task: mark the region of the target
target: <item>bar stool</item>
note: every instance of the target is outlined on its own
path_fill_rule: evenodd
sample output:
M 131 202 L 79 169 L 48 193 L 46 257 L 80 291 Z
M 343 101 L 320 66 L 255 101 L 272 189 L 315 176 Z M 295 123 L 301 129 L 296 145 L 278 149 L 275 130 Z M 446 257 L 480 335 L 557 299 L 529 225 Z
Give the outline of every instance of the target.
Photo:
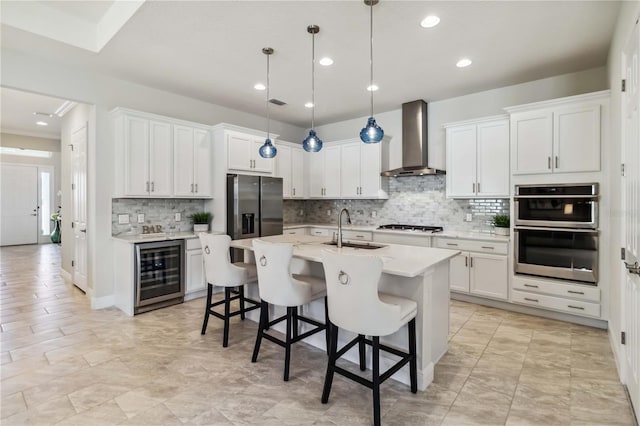
M 291 350 L 291 344 L 317 333 L 326 329 L 327 313 L 325 280 L 312 276 L 295 274 L 290 274 L 290 266 L 293 250 L 292 244 L 278 244 L 255 239 L 253 245 L 258 277 L 258 285 L 261 302 L 261 310 L 259 326 L 252 358 L 252 363 L 257 361 L 262 338 L 269 340 L 285 348 L 284 382 L 289 380 L 289 369 Z M 325 325 L 313 319 L 299 315 L 298 307 L 321 298 L 325 298 Z M 266 333 L 269 328 L 286 319 L 286 329 L 284 341 Z M 268 304 L 285 307 L 288 311 L 284 315 L 269 322 Z M 298 321 L 303 321 L 316 327 L 298 335 Z M 329 338 L 326 334 L 327 349 L 329 346 Z
M 331 339 L 329 356 L 322 398 L 322 403 L 327 403 L 331 389 L 334 373 L 338 373 L 373 390 L 373 399 L 374 425 L 380 425 L 380 384 L 390 377 L 408 363 L 410 367 L 411 392 L 417 393 L 416 331 L 415 318 L 417 311 L 417 303 L 409 299 L 378 292 L 378 284 L 382 271 L 383 263 L 380 258 L 371 256 L 349 255 L 323 250 L 323 263 L 327 288 L 330 333 Z M 357 343 L 359 347 L 359 366 L 362 371 L 366 370 L 365 344 L 372 345 L 372 381 L 335 365 L 336 361 Z M 409 353 L 379 343 L 379 338 L 396 332 L 407 323 Z M 380 349 L 400 357 L 399 361 L 381 375 L 379 369 L 379 359 Z M 338 328 L 359 334 L 358 336 L 338 351 Z M 372 336 L 372 340 L 366 339 L 367 335 Z
M 244 284 L 256 284 L 257 275 L 255 265 L 243 263 L 230 263 L 230 246 L 231 238 L 227 235 L 214 235 L 202 233 L 198 235 L 202 246 L 206 280 L 208 284 L 205 314 L 201 334 L 205 334 L 210 314 L 224 320 L 223 347 L 228 347 L 229 325 L 231 317 L 238 315 L 244 320 L 246 312 L 259 308 L 259 303 L 253 300 L 244 298 Z M 224 287 L 225 296 L 223 300 L 212 303 L 213 285 Z M 230 303 L 235 300 L 239 300 L 239 311 L 230 312 Z M 224 304 L 224 314 L 218 313 L 212 308 Z M 247 308 L 245 302 L 254 305 Z

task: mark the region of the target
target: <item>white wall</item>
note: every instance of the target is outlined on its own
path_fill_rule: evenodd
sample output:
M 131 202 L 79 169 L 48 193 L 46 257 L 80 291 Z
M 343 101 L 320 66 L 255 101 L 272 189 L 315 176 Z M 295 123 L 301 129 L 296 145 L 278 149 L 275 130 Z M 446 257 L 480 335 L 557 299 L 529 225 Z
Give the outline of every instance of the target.
M 556 76 L 544 79 L 471 94 L 454 98 L 430 102 L 427 98 L 428 108 L 429 166 L 446 170 L 445 149 L 445 132 L 441 125 L 451 122 L 501 114 L 505 114 L 504 107 L 608 89 L 607 72 L 605 66 L 584 71 Z M 390 145 L 390 169 L 400 167 L 402 160 L 401 143 L 402 145 L 401 109 L 374 114 L 378 123 L 384 130 L 386 135 L 393 136 Z M 316 127 L 317 134 L 326 142 L 357 137 L 361 128 L 366 124 L 366 116 L 355 119 Z
M 629 38 L 635 22 L 640 15 L 640 1 L 627 1 L 622 4 L 608 58 L 608 77 L 611 88 L 611 132 L 610 169 L 615 173 L 611 176 L 609 189 L 611 204 L 611 210 L 608 216 L 610 221 L 611 237 L 611 249 L 609 254 L 610 272 L 610 305 L 609 310 L 610 314 L 609 327 L 612 338 L 614 353 L 619 361 L 620 352 L 619 339 L 621 328 L 621 315 L 622 311 L 621 290 L 623 277 L 619 249 L 624 245 L 621 239 L 621 226 L 622 222 L 621 195 L 622 189 L 620 177 L 617 173 L 623 160 L 621 156 L 621 136 L 622 124 L 621 107 L 622 97 L 620 89 L 620 83 L 622 76 L 622 51 Z

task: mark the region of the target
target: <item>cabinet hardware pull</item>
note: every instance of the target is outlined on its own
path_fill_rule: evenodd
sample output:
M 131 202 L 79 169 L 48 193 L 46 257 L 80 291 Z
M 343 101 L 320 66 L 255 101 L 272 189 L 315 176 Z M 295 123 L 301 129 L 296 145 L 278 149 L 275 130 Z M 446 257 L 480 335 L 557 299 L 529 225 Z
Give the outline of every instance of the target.
M 480 193 L 480 184 L 478 181 L 477 186 L 477 192 Z
M 575 309 L 584 310 L 584 307 L 570 305 L 566 305 L 570 308 Z
M 465 267 L 468 267 L 468 258 L 469 257 L 465 256 Z
M 495 247 L 489 246 L 481 246 L 481 248 L 486 249 L 495 249 Z
M 471 255 L 469 258 L 469 267 L 473 267 L 473 258 Z
M 145 192 L 149 192 L 149 183 L 147 180 L 146 184 L 146 188 Z
M 155 183 L 153 182 L 151 182 L 151 192 L 154 192 L 155 191 L 154 187 L 155 189 Z
M 539 288 L 538 285 L 524 284 L 525 287 L 535 288 Z
M 294 197 L 295 195 L 295 188 L 293 188 L 292 190 L 293 192 Z
M 364 238 L 364 236 L 362 235 L 356 235 L 356 238 Z
M 475 183 L 472 183 L 472 192 L 475 193 L 476 191 L 475 187 Z
M 195 187 L 195 192 L 198 193 L 198 185 L 196 182 Z
M 191 185 L 191 193 L 193 193 L 194 192 L 193 187 L 193 182 Z
M 458 244 L 456 243 L 446 243 L 446 245 L 451 246 L 458 246 Z
M 527 301 L 539 303 L 538 299 L 534 299 L 525 297 L 524 300 Z
M 584 292 L 580 291 L 578 291 L 568 290 L 568 293 L 575 294 L 585 295 L 584 294 Z
M 548 160 L 548 169 L 551 169 L 551 158 L 549 155 Z
M 557 170 L 558 166 L 558 156 L 555 156 L 555 167 Z

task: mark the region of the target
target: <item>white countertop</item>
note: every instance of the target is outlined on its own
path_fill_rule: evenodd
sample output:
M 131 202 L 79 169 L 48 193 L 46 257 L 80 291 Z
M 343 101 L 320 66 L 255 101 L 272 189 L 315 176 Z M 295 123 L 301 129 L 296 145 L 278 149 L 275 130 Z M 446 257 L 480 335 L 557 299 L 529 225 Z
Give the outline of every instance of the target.
M 328 250 L 348 254 L 368 255 L 381 257 L 383 261 L 383 272 L 388 274 L 409 277 L 414 277 L 420 275 L 433 266 L 455 256 L 461 252 L 455 250 L 409 246 L 393 244 L 378 244 L 385 246 L 379 249 L 372 250 L 343 247 L 339 249 L 335 246 L 326 245 L 322 243 L 329 242 L 330 238 L 304 235 L 279 235 L 277 236 L 263 237 L 260 239 L 271 242 L 294 244 L 293 256 L 299 258 L 316 262 L 322 262 L 322 250 Z M 252 250 L 252 239 L 233 240 L 230 245 L 235 248 Z
M 172 240 L 183 239 L 191 239 L 196 238 L 199 236 L 191 231 L 189 232 L 161 233 L 126 235 L 122 235 L 112 236 L 112 238 L 133 244 L 137 243 L 152 242 Z M 224 234 L 224 232 L 218 231 L 210 231 L 209 233 L 217 235 Z
M 509 236 L 496 235 L 492 233 L 463 231 L 449 231 L 445 229 L 444 231 L 435 233 L 418 231 L 388 230 L 377 229 L 377 226 L 367 225 L 368 226 L 356 225 L 343 225 L 343 230 L 364 231 L 410 236 L 429 237 L 440 237 L 464 239 L 499 242 L 507 242 L 510 240 Z M 289 224 L 284 226 L 283 229 L 292 229 L 309 227 L 322 228 L 337 230 L 338 226 L 335 224 L 323 224 L 303 223 L 301 224 Z

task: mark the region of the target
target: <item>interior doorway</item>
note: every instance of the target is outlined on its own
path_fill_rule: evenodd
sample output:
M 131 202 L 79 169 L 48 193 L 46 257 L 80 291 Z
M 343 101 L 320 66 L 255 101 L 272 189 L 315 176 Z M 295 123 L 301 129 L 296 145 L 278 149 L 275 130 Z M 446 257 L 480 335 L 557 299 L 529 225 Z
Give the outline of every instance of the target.
M 38 192 L 38 166 L 2 164 L 1 169 L 0 212 L 0 245 L 4 246 L 11 245 L 38 244 L 38 214 L 39 207 Z

